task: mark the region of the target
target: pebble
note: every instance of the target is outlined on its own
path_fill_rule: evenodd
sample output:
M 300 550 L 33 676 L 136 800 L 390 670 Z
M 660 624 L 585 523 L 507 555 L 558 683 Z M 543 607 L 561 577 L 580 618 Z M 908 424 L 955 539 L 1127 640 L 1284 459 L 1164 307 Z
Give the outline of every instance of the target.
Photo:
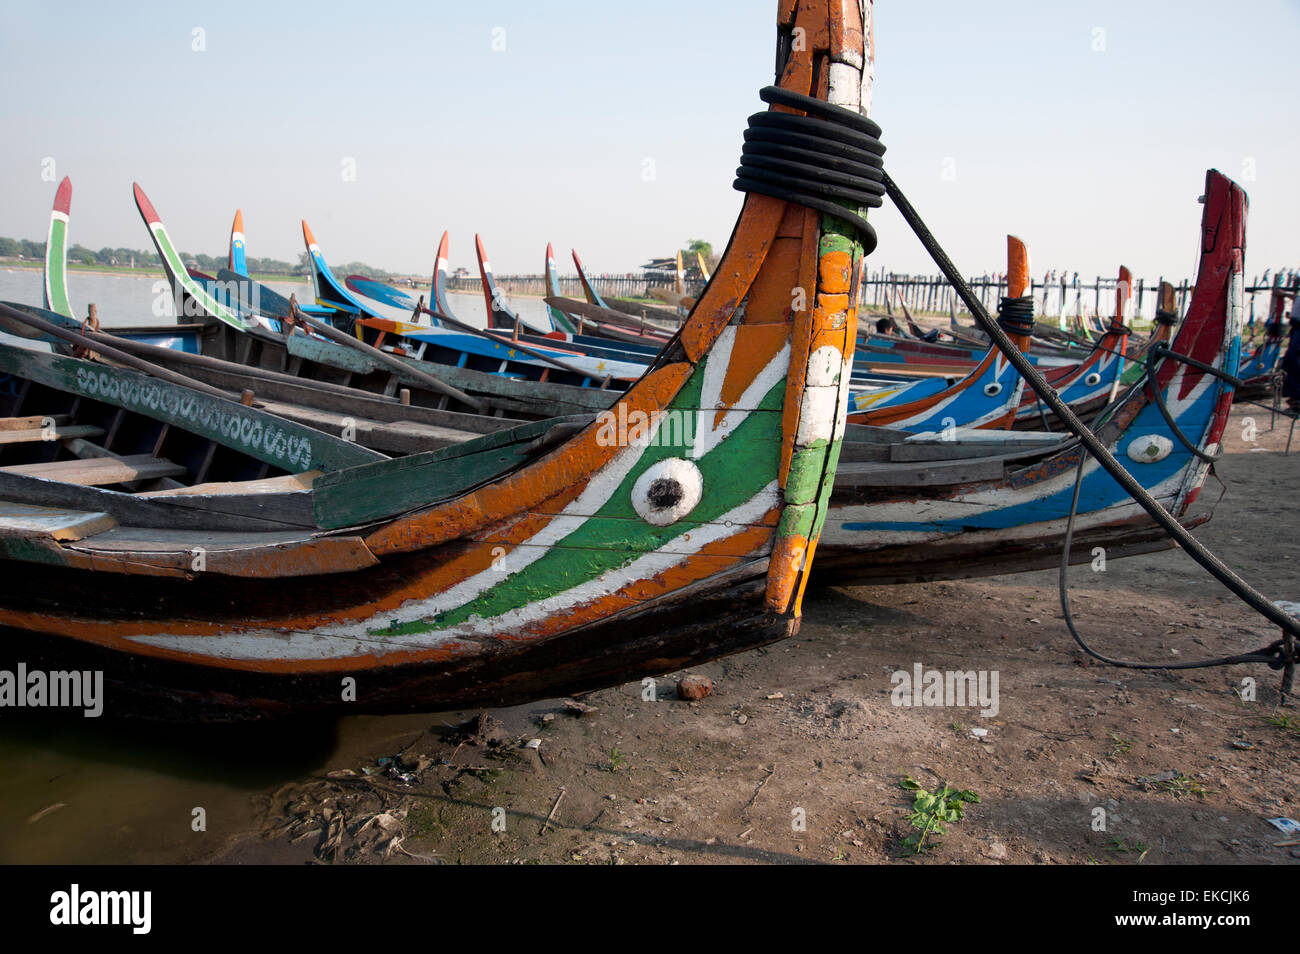
M 686 675 L 678 684 L 677 691 L 680 698 L 690 701 L 695 701 L 705 698 L 713 692 L 713 682 L 706 676 L 695 674 Z

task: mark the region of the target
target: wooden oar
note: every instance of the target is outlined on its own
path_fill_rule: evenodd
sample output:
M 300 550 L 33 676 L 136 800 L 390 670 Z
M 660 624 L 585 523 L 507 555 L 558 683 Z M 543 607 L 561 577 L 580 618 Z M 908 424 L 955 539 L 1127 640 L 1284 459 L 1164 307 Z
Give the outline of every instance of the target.
M 0 302 L 0 314 L 11 320 L 17 321 L 79 347 L 94 351 L 104 357 L 111 358 L 114 362 L 176 385 L 192 389 L 225 400 L 231 400 L 231 394 L 196 380 L 150 363 L 105 343 L 93 340 L 85 335 L 60 326 L 34 315 L 29 314 Z
M 359 340 L 323 322 L 304 314 L 299 307 L 294 294 L 289 299 L 292 318 L 335 342 L 364 354 L 392 369 L 408 375 L 431 389 L 468 405 L 481 413 L 487 413 L 490 409 L 488 403 L 473 397 L 410 364 Z

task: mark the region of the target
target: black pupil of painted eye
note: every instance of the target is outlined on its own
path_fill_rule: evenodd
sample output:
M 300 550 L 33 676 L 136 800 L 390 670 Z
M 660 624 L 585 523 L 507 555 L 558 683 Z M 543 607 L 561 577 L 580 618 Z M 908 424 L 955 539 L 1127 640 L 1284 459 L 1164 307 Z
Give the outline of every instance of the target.
M 656 509 L 664 509 L 674 506 L 683 498 L 684 494 L 681 484 L 676 479 L 668 478 L 657 478 L 652 483 L 647 494 L 649 502 Z

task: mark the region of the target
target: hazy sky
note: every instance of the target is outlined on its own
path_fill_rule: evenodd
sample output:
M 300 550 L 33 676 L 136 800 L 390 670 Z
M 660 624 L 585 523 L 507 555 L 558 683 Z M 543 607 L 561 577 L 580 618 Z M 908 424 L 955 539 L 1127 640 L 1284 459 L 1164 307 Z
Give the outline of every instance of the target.
M 91 247 L 149 245 L 129 188 L 140 180 L 183 250 L 223 254 L 234 209 L 244 209 L 249 254 L 294 260 L 302 247 L 299 219 L 308 219 L 328 258 L 420 273 L 429 271 L 442 229 L 451 230 L 452 264 L 473 268 L 473 235 L 481 232 L 497 273 L 540 272 L 547 240 L 565 257 L 574 245 L 593 271 L 627 271 L 698 236 L 724 246 L 742 198 L 730 188 L 747 115 L 762 106 L 755 92 L 772 79 L 775 0 L 539 3 L 502 1 L 284 5 L 267 3 L 37 3 L 0 0 L 0 71 L 3 75 L 0 235 L 43 239 L 55 183 L 41 178 L 47 156 L 75 182 L 71 239 Z M 1028 241 L 1036 272 L 1057 267 L 1111 275 L 1122 260 L 1141 277 L 1191 274 L 1204 171 L 1213 165 L 1244 184 L 1252 198 L 1247 272 L 1300 264 L 1300 0 L 1242 2 L 993 2 L 878 0 L 875 117 L 884 127 L 888 167 L 964 271 L 1001 270 L 1008 230 Z M 935 270 L 895 212 L 873 213 L 882 240 L 871 265 L 902 271 Z

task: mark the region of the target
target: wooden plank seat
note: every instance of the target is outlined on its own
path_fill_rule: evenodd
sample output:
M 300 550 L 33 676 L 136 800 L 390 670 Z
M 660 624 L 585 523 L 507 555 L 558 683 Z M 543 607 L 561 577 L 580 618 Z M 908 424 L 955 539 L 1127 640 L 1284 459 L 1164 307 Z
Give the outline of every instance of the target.
M 105 434 L 104 429 L 91 425 L 76 425 L 68 414 L 59 415 L 31 415 L 15 417 L 0 417 L 0 445 L 38 442 L 48 440 L 62 440 L 101 437 Z
M 0 500 L 0 538 L 39 538 L 58 541 L 77 541 L 112 529 L 117 526 L 117 521 L 108 513 L 36 506 L 12 501 Z
M 17 430 L 38 429 L 47 424 L 59 425 L 69 423 L 71 419 L 69 415 L 29 415 L 17 417 L 0 417 L 0 431 L 9 430 Z
M 36 443 L 44 441 L 59 441 L 102 437 L 105 433 L 104 429 L 91 425 L 57 425 L 42 427 L 37 417 L 35 426 L 21 429 L 0 427 L 0 445 L 28 443 Z
M 18 474 L 85 486 L 102 486 L 184 475 L 187 470 L 181 465 L 146 454 L 118 457 L 102 457 L 0 467 L 0 472 Z

